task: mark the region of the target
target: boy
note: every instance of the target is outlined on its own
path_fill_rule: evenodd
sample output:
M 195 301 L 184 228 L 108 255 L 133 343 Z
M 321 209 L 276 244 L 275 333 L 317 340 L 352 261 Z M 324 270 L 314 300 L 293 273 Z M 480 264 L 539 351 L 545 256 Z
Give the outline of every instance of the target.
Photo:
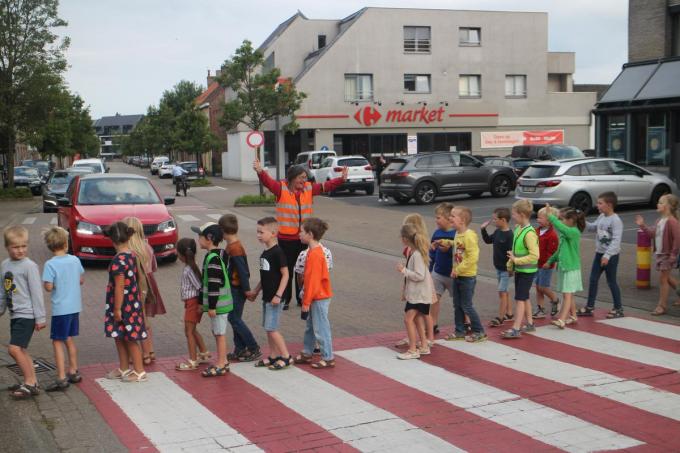
M 208 313 L 211 321 L 211 329 L 216 341 L 217 358 L 215 365 L 211 365 L 200 373 L 204 377 L 211 377 L 224 376 L 229 370 L 229 364 L 227 358 L 226 328 L 228 320 L 228 315 L 234 309 L 229 276 L 219 248 L 223 238 L 222 228 L 214 222 L 208 222 L 199 227 L 192 226 L 191 229 L 199 235 L 198 241 L 200 248 L 208 252 L 203 260 L 203 280 L 199 300 L 202 304 L 202 311 Z
M 550 289 L 552 274 L 555 267 L 555 263 L 548 263 L 549 258 L 558 251 L 559 243 L 559 238 L 555 230 L 548 219 L 548 215 L 557 215 L 558 211 L 554 208 L 548 208 L 544 207 L 539 210 L 537 215 L 538 227 L 535 229 L 539 239 L 539 249 L 538 270 L 536 274 L 536 297 L 537 307 L 532 317 L 536 319 L 543 319 L 546 315 L 544 307 L 544 296 L 549 297 L 551 304 L 551 317 L 555 317 L 558 312 L 558 308 L 559 300 L 556 294 Z
M 447 336 L 446 340 L 460 340 L 464 339 L 469 342 L 484 342 L 487 338 L 479 317 L 473 306 L 473 300 L 479 255 L 478 237 L 474 231 L 468 228 L 472 218 L 472 213 L 470 209 L 462 206 L 455 206 L 451 211 L 450 221 L 452 226 L 456 231 L 456 235 L 453 241 L 453 266 L 451 274 L 453 281 L 453 293 L 455 332 Z M 464 322 L 466 315 L 470 318 L 472 333 L 466 336 Z M 447 240 L 440 240 L 440 243 L 447 244 L 451 242 Z
M 596 251 L 591 269 L 587 305 L 576 312 L 580 316 L 592 316 L 594 309 L 600 276 L 604 270 L 608 285 L 612 294 L 613 304 L 613 309 L 607 314 L 607 318 L 619 318 L 624 316 L 621 300 L 620 289 L 617 282 L 617 273 L 623 228 L 623 224 L 619 216 L 614 212 L 617 204 L 617 195 L 613 192 L 606 192 L 599 195 L 597 201 L 597 207 L 600 214 L 595 222 L 586 222 L 586 231 L 596 231 Z
M 513 234 L 509 227 L 510 215 L 510 211 L 506 208 L 496 208 L 493 212 L 493 216 L 491 220 L 488 220 L 481 225 L 481 232 L 483 241 L 487 244 L 493 244 L 493 262 L 497 275 L 497 287 L 499 298 L 499 315 L 488 323 L 490 327 L 497 327 L 501 325 L 506 321 L 510 321 L 513 319 L 512 308 L 509 298 L 508 289 L 510 277 L 507 268 L 507 253 L 512 249 L 512 244 Z M 496 227 L 495 231 L 490 236 L 486 229 L 492 220 Z
M 45 263 L 43 274 L 43 282 L 45 290 L 51 293 L 52 313 L 50 338 L 52 339 L 57 371 L 57 380 L 45 389 L 49 392 L 63 390 L 69 387 L 70 383 L 79 383 L 82 379 L 78 371 L 77 360 L 77 350 L 74 339 L 79 333 L 79 314 L 82 310 L 81 287 L 84 281 L 84 269 L 79 259 L 72 255 L 68 254 L 68 234 L 66 230 L 60 227 L 51 227 L 43 234 L 45 243 L 54 256 Z M 69 367 L 66 374 L 64 346 L 67 350 Z
M 446 239 L 451 241 L 455 238 L 456 232 L 452 227 L 450 220 L 451 211 L 454 205 L 445 202 L 438 205 L 435 209 L 435 221 L 437 228 L 433 233 L 431 240 L 432 247 L 430 247 L 429 256 L 429 268 L 432 278 L 437 301 L 430 308 L 430 313 L 434 326 L 433 330 L 435 335 L 439 333 L 438 322 L 440 307 L 439 303 L 445 291 L 448 291 L 449 295 L 453 295 L 451 274 L 453 259 L 451 248 L 436 246 L 439 239 Z
M 228 360 L 238 360 L 248 362 L 261 358 L 260 349 L 252 333 L 242 318 L 246 297 L 245 293 L 250 291 L 249 278 L 249 269 L 245 250 L 238 237 L 238 221 L 235 215 L 231 214 L 222 215 L 218 222 L 223 231 L 223 237 L 227 243 L 226 251 L 228 258 L 228 274 L 230 279 L 232 299 L 235 307 L 228 315 L 228 320 L 232 327 L 234 336 L 234 352 L 228 354 Z
M 9 257 L 3 261 L 0 267 L 0 273 L 4 281 L 4 287 L 0 294 L 0 315 L 9 309 L 11 318 L 10 325 L 10 343 L 7 350 L 19 367 L 24 377 L 24 382 L 10 387 L 10 394 L 17 399 L 25 399 L 39 394 L 39 388 L 32 360 L 27 349 L 34 331 L 39 331 L 45 327 L 45 311 L 39 269 L 36 263 L 29 259 L 27 255 L 28 239 L 28 231 L 23 226 L 9 226 L 4 231 L 4 241 Z
M 252 301 L 262 292 L 263 316 L 263 327 L 266 331 L 270 352 L 270 356 L 266 359 L 257 362 L 256 367 L 266 367 L 272 370 L 281 370 L 289 367 L 292 361 L 284 339 L 278 329 L 283 305 L 282 298 L 288 282 L 288 268 L 285 254 L 277 243 L 278 223 L 274 217 L 266 217 L 257 221 L 257 240 L 266 247 L 260 258 L 260 274 L 261 280 L 253 291 L 246 293 L 247 298 Z
M 512 206 L 512 217 L 516 225 L 513 235 L 512 250 L 508 252 L 507 270 L 514 273 L 516 310 L 513 327 L 502 333 L 502 338 L 509 339 L 520 338 L 522 330 L 529 332 L 536 331 L 533 323 L 530 298 L 530 292 L 538 267 L 539 250 L 538 237 L 533 227 L 530 223 L 530 219 L 533 212 L 533 206 L 530 200 L 518 200 Z M 526 315 L 527 323 L 523 330 L 521 324 Z

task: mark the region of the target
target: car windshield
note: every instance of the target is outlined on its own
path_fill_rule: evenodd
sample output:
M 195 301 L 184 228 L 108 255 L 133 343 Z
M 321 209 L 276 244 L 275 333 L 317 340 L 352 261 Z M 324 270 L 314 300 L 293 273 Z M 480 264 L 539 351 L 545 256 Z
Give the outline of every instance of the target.
M 341 166 L 353 167 L 366 166 L 368 165 L 368 161 L 366 159 L 362 158 L 351 158 L 349 159 L 342 159 L 338 160 L 338 165 Z
M 49 184 L 60 185 L 64 185 L 69 183 L 78 173 L 72 172 L 74 173 L 66 172 L 58 172 L 54 173 L 50 179 Z
M 406 161 L 402 159 L 393 159 L 388 165 L 384 171 L 389 172 L 393 172 L 398 171 L 402 169 L 406 163 Z
M 38 178 L 39 176 L 38 170 L 34 168 L 20 167 L 16 167 L 14 170 L 14 174 L 17 176 L 22 176 L 32 178 L 30 177 Z
M 190 163 L 182 163 L 181 166 L 182 167 L 186 170 L 189 171 L 193 171 L 197 170 L 198 166 L 197 163 L 193 162 L 188 162 Z
M 150 181 L 143 179 L 115 178 L 102 178 L 100 179 L 85 179 L 81 181 L 78 198 L 78 203 L 82 205 L 100 205 L 123 204 L 159 204 L 160 200 Z
M 529 167 L 532 163 L 534 161 L 528 160 L 517 160 L 513 162 L 513 166 L 516 168 L 525 168 Z
M 560 166 L 554 165 L 547 166 L 545 165 L 532 165 L 523 173 L 522 178 L 534 179 L 547 178 L 554 176 Z
M 77 167 L 82 167 L 91 168 L 94 172 L 99 173 L 101 173 L 101 164 L 95 163 L 85 163 L 81 164 L 74 164 L 74 167 L 79 168 Z
M 580 158 L 585 157 L 582 151 L 578 148 L 574 146 L 569 146 L 555 145 L 550 148 L 550 154 L 553 159 L 559 159 Z

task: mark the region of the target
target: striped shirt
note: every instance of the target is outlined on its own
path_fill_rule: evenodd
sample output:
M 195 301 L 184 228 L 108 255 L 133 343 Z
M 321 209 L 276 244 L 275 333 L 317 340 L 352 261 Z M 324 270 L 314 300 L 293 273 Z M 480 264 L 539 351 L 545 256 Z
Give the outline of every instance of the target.
M 201 287 L 201 283 L 190 266 L 185 266 L 183 270 L 181 281 L 180 289 L 181 299 L 184 301 L 194 298 L 198 297 Z
M 206 269 L 206 265 L 205 261 L 211 252 L 216 252 L 219 256 L 214 256 L 207 264 L 207 288 L 202 288 L 202 292 L 207 292 L 208 298 L 208 308 L 212 310 L 216 308 L 221 289 L 224 284 L 224 275 L 222 271 L 223 250 L 216 249 L 208 252 L 209 253 L 205 255 L 203 268 Z M 203 299 L 203 293 L 198 297 L 202 301 Z

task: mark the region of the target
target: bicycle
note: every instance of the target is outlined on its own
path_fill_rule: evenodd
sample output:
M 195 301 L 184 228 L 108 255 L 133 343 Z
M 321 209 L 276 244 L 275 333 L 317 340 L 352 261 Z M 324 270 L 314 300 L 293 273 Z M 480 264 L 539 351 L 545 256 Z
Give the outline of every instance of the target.
M 186 176 L 187 175 L 181 175 L 183 176 L 176 177 L 176 195 L 180 195 L 180 189 L 181 189 L 185 197 L 187 196 L 187 191 L 189 190 L 190 186 L 190 185 Z

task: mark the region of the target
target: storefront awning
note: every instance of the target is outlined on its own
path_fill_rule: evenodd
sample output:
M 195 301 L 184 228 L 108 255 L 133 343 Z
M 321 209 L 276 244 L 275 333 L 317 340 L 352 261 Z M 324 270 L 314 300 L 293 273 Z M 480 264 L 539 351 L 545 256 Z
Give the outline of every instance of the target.
M 641 65 L 624 67 L 622 71 L 602 97 L 598 103 L 621 102 L 630 101 L 634 100 L 636 96 L 646 83 L 657 67 L 658 63 Z
M 645 100 L 669 98 L 676 98 L 680 97 L 680 60 L 672 61 L 662 62 L 646 84 L 636 97 L 635 100 Z
M 680 59 L 675 58 L 670 60 L 660 60 L 641 64 L 625 65 L 622 71 L 602 97 L 598 103 L 598 107 L 603 107 L 610 103 L 615 103 L 641 101 L 655 100 L 680 97 Z

